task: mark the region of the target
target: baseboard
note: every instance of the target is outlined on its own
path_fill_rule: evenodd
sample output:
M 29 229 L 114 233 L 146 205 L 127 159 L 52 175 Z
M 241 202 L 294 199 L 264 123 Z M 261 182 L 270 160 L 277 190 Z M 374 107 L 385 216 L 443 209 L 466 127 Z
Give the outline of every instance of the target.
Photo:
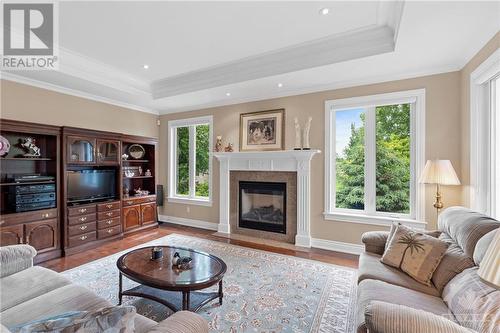
M 200 220 L 191 219 L 178 217 L 165 215 L 159 215 L 159 220 L 160 222 L 164 222 L 187 226 L 203 229 L 212 230 L 217 231 L 217 228 L 218 224 L 214 223 L 212 223 Z
M 311 246 L 315 248 L 323 249 L 333 251 L 346 253 L 360 255 L 364 250 L 364 246 L 359 244 L 348 243 L 336 241 L 321 239 L 316 238 L 312 238 L 311 242 Z

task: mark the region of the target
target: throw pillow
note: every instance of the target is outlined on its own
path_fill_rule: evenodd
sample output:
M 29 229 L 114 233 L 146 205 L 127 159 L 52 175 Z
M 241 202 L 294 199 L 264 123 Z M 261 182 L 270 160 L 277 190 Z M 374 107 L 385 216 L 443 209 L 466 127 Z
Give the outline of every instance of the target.
M 401 223 L 397 222 L 398 223 L 394 222 L 395 223 L 392 223 L 386 243 L 386 249 L 392 239 L 397 228 L 397 227 L 401 225 Z M 438 230 L 421 230 L 423 231 L 418 231 L 420 232 L 427 235 L 437 238 L 442 234 L 442 232 Z
M 431 287 L 431 279 L 434 272 L 443 257 L 448 246 L 447 243 L 436 238 L 416 231 L 403 225 L 398 225 L 395 230 L 394 234 L 381 259 L 383 263 L 400 269 L 419 282 Z
M 135 307 L 131 306 L 112 306 L 93 311 L 75 311 L 44 319 L 35 321 L 15 327 L 9 328 L 12 333 L 56 332 L 73 333 L 133 333 L 135 328 L 134 325 L 134 320 L 136 312 Z

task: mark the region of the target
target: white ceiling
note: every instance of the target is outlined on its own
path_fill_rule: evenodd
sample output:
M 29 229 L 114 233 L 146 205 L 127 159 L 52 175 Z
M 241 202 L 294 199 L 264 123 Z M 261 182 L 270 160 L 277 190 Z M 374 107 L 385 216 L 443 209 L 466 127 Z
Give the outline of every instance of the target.
M 378 1 L 362 2 L 137 2 L 124 1 L 102 2 L 60 2 L 60 71 L 1 73 L 6 78 L 156 113 L 175 112 L 314 91 L 458 70 L 500 29 L 500 2 L 410 2 L 402 3 Z M 318 12 L 326 6 L 331 14 L 323 16 Z M 149 64 L 149 70 L 142 69 L 143 64 Z

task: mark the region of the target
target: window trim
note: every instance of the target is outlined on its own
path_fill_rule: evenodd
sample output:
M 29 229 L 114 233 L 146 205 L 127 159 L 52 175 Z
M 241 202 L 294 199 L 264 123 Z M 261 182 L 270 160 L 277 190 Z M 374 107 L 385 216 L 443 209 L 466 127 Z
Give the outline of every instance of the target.
M 213 201 L 212 190 L 212 156 L 210 153 L 213 147 L 213 116 L 204 116 L 200 117 L 181 119 L 168 121 L 168 191 L 167 202 L 173 203 L 190 204 L 205 206 L 212 206 Z M 209 126 L 209 174 L 208 178 L 209 186 L 209 195 L 208 199 L 195 196 L 195 182 L 196 164 L 196 147 L 194 126 L 208 124 Z M 177 183 L 177 133 L 176 129 L 180 127 L 189 127 L 189 166 L 190 182 L 189 187 L 190 191 L 190 195 L 179 195 L 176 193 Z
M 381 94 L 325 101 L 325 191 L 324 214 L 325 219 L 329 220 L 386 226 L 395 221 L 418 228 L 425 228 L 425 186 L 418 183 L 418 177 L 421 173 L 425 164 L 425 89 L 412 90 Z M 413 161 L 410 165 L 410 199 L 411 215 L 370 211 L 362 211 L 347 209 L 335 208 L 333 204 L 335 197 L 335 181 L 336 161 L 330 157 L 335 155 L 335 145 L 331 142 L 335 135 L 335 119 L 334 114 L 335 110 L 342 110 L 361 107 L 370 108 L 380 105 L 402 104 L 403 103 L 412 103 L 411 111 L 410 130 L 411 142 L 410 151 Z M 366 148 L 365 163 L 365 169 L 372 174 L 375 169 L 373 163 L 375 163 L 375 146 L 371 150 Z M 374 130 L 375 117 L 367 116 L 367 121 L 371 126 L 365 126 L 365 137 L 372 137 L 376 134 Z M 376 195 L 366 193 L 364 198 L 372 201 L 376 200 Z M 367 141 L 366 144 L 375 144 L 375 140 Z M 376 181 L 373 174 L 370 181 Z M 374 111 L 366 114 L 374 115 Z M 375 207 L 374 201 L 371 206 Z M 375 189 L 373 185 L 372 193 Z
M 491 167 L 493 159 L 498 159 L 494 151 L 493 138 L 499 133 L 492 133 L 490 123 L 494 120 L 490 112 L 490 81 L 499 75 L 500 61 L 500 49 L 498 49 L 474 70 L 470 75 L 470 172 L 470 182 L 468 199 L 470 207 L 474 210 L 492 216 L 498 215 L 499 212 L 495 211 L 494 200 L 494 191 L 492 187 L 494 171 Z

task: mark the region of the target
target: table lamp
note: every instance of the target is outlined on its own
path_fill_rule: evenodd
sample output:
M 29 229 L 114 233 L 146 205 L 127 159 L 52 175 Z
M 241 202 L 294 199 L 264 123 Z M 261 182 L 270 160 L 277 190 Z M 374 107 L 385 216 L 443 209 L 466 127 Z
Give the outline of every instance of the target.
M 488 248 L 485 255 L 480 263 L 478 273 L 479 277 L 488 283 L 498 288 L 500 287 L 500 229 L 496 230 L 495 235 Z
M 441 200 L 440 185 L 460 185 L 460 181 L 452 165 L 450 160 L 427 160 L 426 164 L 419 180 L 419 183 L 430 184 L 436 184 L 436 194 L 435 201 L 433 205 L 438 211 L 443 208 L 443 203 Z

